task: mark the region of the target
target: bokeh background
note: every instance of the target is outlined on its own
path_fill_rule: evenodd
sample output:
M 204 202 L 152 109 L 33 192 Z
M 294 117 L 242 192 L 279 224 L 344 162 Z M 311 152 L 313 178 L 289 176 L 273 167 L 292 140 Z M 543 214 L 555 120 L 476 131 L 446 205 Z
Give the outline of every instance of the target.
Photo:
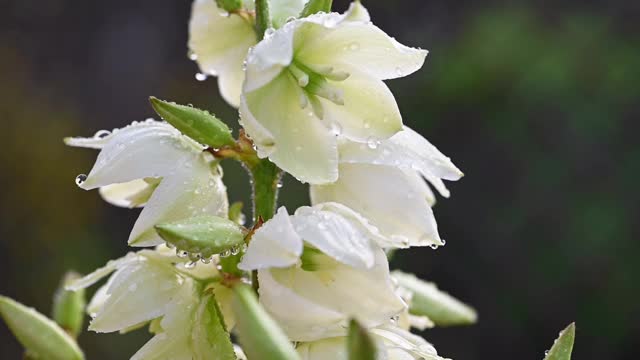
M 397 253 L 391 266 L 416 273 L 478 308 L 481 322 L 472 327 L 428 330 L 424 335 L 445 355 L 457 359 L 541 359 L 561 328 L 577 320 L 575 359 L 638 359 L 640 332 L 639 194 L 640 150 L 637 133 L 640 110 L 640 3 L 636 1 L 520 1 L 364 0 L 376 23 L 403 43 L 431 50 L 424 68 L 411 77 L 390 81 L 406 123 L 428 137 L 467 174 L 461 181 L 450 185 L 452 198 L 440 200 L 434 209 L 447 246 L 436 251 L 427 248 Z M 146 98 L 151 95 L 209 109 L 236 126 L 236 113 L 218 97 L 216 80 L 195 81 L 196 65 L 185 57 L 190 1 L 138 1 L 0 0 L 0 292 L 49 313 L 52 293 L 67 268 L 85 273 L 126 252 L 126 239 L 138 211 L 113 208 L 100 200 L 97 192 L 85 192 L 74 186 L 75 175 L 88 172 L 97 153 L 89 150 L 65 148 L 61 139 L 67 135 L 91 135 L 97 130 L 118 127 L 153 115 Z M 79 338 L 90 359 L 127 359 L 149 336 L 142 330 L 125 336 L 85 333 Z M 232 200 L 247 200 L 248 182 L 239 166 L 225 163 L 225 175 Z M 281 203 L 293 207 L 309 203 L 306 188 L 287 177 Z M 0 359 L 19 359 L 22 351 L 5 326 L 0 324 Z M 343 11 L 348 3 L 336 0 L 335 9 Z

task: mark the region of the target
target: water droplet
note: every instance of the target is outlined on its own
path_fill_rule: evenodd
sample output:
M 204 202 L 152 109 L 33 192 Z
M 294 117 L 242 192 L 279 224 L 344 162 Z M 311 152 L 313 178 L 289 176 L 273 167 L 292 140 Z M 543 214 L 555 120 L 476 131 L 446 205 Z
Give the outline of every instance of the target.
M 446 244 L 446 240 L 442 239 L 441 238 L 442 245 L 440 246 L 445 246 Z
M 231 251 L 230 250 L 226 250 L 220 253 L 220 257 L 229 257 L 231 255 Z
M 265 38 L 271 37 L 275 32 L 276 30 L 273 28 L 269 28 L 265 30 L 264 37 Z
M 198 81 L 205 81 L 207 79 L 207 75 L 203 73 L 196 73 L 195 75 L 195 79 Z
M 286 23 L 296 20 L 296 17 L 292 16 L 289 17 L 285 19 L 285 23 Z
M 192 269 L 196 266 L 197 262 L 198 261 L 192 261 L 185 263 L 184 266 L 186 269 Z
M 87 175 L 83 174 L 80 174 L 75 178 L 75 182 L 77 186 L 81 186 L 86 180 L 87 179 Z
M 167 242 L 165 244 L 167 248 L 172 249 L 176 248 L 174 247 L 176 246 L 171 243 Z
M 282 181 L 279 181 L 276 186 L 277 186 L 278 190 L 279 189 L 283 187 L 283 185 Z
M 109 136 L 111 133 L 110 131 L 106 130 L 99 130 L 94 134 L 94 138 L 98 138 L 99 139 Z
M 188 51 L 187 55 L 190 60 L 195 61 L 198 59 L 198 55 L 194 52 L 190 50 L 191 51 Z
M 436 244 L 430 244 L 429 247 L 434 250 L 438 249 L 439 246 Z
M 207 264 L 211 263 L 212 259 L 212 257 L 207 257 L 209 258 L 201 258 L 200 260 L 203 264 Z
M 183 250 L 177 249 L 176 250 L 176 256 L 180 258 L 186 258 L 189 254 L 188 252 Z
M 196 262 L 201 259 L 202 255 L 199 253 L 191 253 L 189 254 L 189 258 L 192 262 Z
M 367 146 L 371 149 L 376 149 L 378 146 L 380 142 L 377 138 L 373 137 L 371 137 L 367 139 Z
M 337 122 L 332 122 L 330 125 L 330 129 L 333 135 L 338 136 L 342 134 L 343 129 L 341 124 Z
M 403 76 L 403 72 L 401 66 L 400 68 L 399 66 L 395 68 L 396 75 L 400 77 L 401 76 Z
M 233 247 L 232 247 L 230 251 L 231 251 L 231 255 L 238 255 L 240 251 L 240 247 L 236 246 L 235 246 Z
M 349 44 L 349 50 L 354 51 L 356 51 L 360 49 L 360 44 L 357 42 L 353 42 Z

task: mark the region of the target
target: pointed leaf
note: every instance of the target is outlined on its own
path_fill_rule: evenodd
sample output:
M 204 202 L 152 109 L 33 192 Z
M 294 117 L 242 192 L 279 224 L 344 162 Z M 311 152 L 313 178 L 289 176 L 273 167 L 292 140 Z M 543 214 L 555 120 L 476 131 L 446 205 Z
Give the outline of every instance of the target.
M 223 317 L 214 296 L 211 294 L 204 297 L 194 315 L 197 322 L 192 334 L 193 338 L 194 354 L 196 359 L 205 359 L 210 357 L 215 353 L 215 359 L 224 360 L 236 360 L 234 348 L 224 322 Z
M 236 296 L 234 300 L 233 307 L 237 317 L 237 325 L 239 340 L 243 348 L 249 359 L 278 360 L 300 360 L 299 356 L 286 336 L 277 324 L 268 314 L 258 302 L 254 292 L 248 285 L 243 284 L 239 284 L 234 287 Z
M 398 282 L 401 287 L 412 293 L 410 308 L 410 313 L 415 315 L 426 316 L 438 326 L 448 326 L 469 325 L 477 322 L 477 315 L 474 309 L 458 300 L 445 292 L 439 290 L 435 284 L 421 280 L 412 274 L 409 274 L 398 271 L 394 271 L 392 275 Z
M 352 319 L 349 326 L 348 343 L 347 341 L 349 360 L 376 360 L 376 347 L 374 342 L 368 333 L 357 321 Z
M 76 291 L 66 290 L 65 286 L 82 277 L 74 272 L 68 272 L 64 277 L 59 287 L 54 296 L 52 316 L 53 320 L 71 335 L 75 338 L 81 331 L 85 314 L 85 310 L 86 302 L 84 289 L 80 289 Z
M 245 234 L 242 227 L 233 221 L 219 217 L 208 215 L 200 216 L 175 222 L 155 225 L 155 228 L 158 233 L 165 241 L 181 250 L 186 251 L 193 254 L 198 253 L 204 258 L 230 250 L 244 244 L 244 238 Z
M 559 336 L 555 341 L 552 347 L 546 354 L 545 360 L 570 360 L 574 343 L 575 335 L 575 323 L 572 323 L 562 331 Z
M 81 350 L 72 338 L 59 327 L 55 322 L 41 314 L 32 308 L 29 308 L 7 297 L 0 296 L 0 314 L 16 337 L 29 353 L 38 358 L 53 360 L 76 360 L 85 359 Z
M 306 17 L 320 12 L 329 13 L 331 12 L 332 0 L 312 0 L 308 1 L 299 17 Z
M 226 124 L 208 112 L 190 106 L 186 106 L 160 100 L 154 97 L 150 97 L 150 102 L 153 108 L 159 116 L 187 136 L 200 143 L 215 148 L 219 148 L 226 145 L 230 145 L 234 144 L 234 140 L 231 134 L 231 131 Z

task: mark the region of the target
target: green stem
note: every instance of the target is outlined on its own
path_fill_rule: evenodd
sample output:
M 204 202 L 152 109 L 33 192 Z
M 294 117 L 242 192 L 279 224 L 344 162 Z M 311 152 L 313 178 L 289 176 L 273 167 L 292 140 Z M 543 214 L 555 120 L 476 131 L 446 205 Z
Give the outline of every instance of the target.
M 272 26 L 271 18 L 269 10 L 269 4 L 268 0 L 255 0 L 256 24 L 256 30 L 259 40 L 263 39 L 265 31 Z
M 253 220 L 254 224 L 260 221 L 266 221 L 270 219 L 274 216 L 276 209 L 279 186 L 283 172 L 273 163 L 267 159 L 262 159 L 257 162 L 248 166 L 250 172 L 252 177 L 253 193 Z M 252 273 L 252 284 L 254 289 L 257 293 L 259 287 L 257 273 L 255 269 Z
M 321 12 L 330 13 L 332 5 L 332 0 L 309 0 L 305 6 L 300 16 L 301 17 L 305 17 Z

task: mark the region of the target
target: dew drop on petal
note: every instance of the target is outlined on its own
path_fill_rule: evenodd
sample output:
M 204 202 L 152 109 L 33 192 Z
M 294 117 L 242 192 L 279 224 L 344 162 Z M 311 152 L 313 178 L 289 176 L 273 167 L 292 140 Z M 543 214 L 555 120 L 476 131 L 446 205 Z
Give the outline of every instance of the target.
M 185 258 L 190 254 L 187 251 L 176 249 L 176 256 L 180 258 Z
M 189 51 L 187 54 L 187 56 L 190 60 L 195 61 L 198 59 L 198 55 L 194 52 L 193 51 Z
M 108 136 L 112 133 L 111 132 L 107 130 L 99 130 L 94 134 L 94 138 L 100 139 Z
M 192 261 L 185 263 L 184 267 L 187 269 L 192 269 L 196 266 L 197 262 L 198 261 Z
M 371 149 L 376 149 L 378 146 L 380 142 L 377 138 L 373 137 L 369 137 L 367 140 L 367 146 Z
M 79 186 L 83 184 L 86 180 L 87 179 L 87 175 L 83 174 L 79 174 L 75 179 L 75 182 L 77 186 Z
M 432 244 L 428 246 L 430 247 L 430 248 L 434 250 L 438 249 L 439 246 L 436 244 Z
M 342 126 L 340 123 L 336 122 L 332 122 L 330 125 L 330 129 L 333 135 L 337 136 L 341 135 L 343 131 Z
M 205 81 L 207 79 L 207 75 L 203 73 L 196 73 L 195 75 L 195 79 L 198 81 Z

